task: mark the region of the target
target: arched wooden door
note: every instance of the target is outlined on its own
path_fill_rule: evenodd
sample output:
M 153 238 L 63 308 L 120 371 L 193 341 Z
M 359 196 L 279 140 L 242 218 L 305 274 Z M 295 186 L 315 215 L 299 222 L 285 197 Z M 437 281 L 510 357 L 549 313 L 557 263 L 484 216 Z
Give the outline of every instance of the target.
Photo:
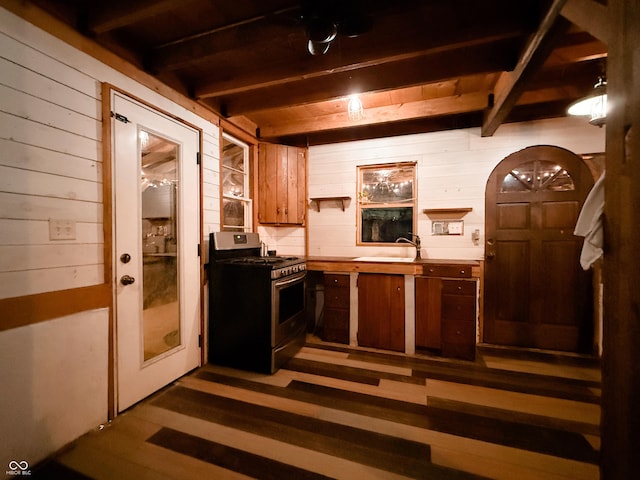
M 527 148 L 506 157 L 494 170 L 489 178 L 486 189 L 484 339 L 485 343 L 579 352 L 591 352 L 593 332 L 593 312 L 591 274 L 582 270 L 579 260 L 583 239 L 572 234 L 582 205 L 593 184 L 593 178 L 587 166 L 580 157 L 562 148 L 550 146 L 536 146 Z

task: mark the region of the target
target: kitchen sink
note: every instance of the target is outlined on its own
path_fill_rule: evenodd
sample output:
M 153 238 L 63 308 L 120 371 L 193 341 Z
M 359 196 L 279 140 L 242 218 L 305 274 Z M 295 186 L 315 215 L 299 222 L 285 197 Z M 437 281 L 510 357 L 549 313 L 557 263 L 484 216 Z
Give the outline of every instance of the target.
M 415 258 L 399 257 L 392 257 L 372 256 L 368 257 L 358 257 L 353 259 L 354 261 L 371 262 L 404 262 L 408 263 L 410 262 L 414 262 Z

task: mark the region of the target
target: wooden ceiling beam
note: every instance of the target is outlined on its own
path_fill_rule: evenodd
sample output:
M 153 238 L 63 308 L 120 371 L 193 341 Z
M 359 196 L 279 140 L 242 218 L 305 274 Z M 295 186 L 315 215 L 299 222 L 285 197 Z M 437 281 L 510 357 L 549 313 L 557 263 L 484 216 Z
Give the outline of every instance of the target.
M 380 62 L 396 61 L 413 54 L 420 55 L 426 51 L 452 43 L 481 41 L 483 37 L 527 35 L 529 29 L 527 11 L 505 0 L 493 0 L 494 9 L 483 8 L 467 0 L 458 0 L 444 6 L 437 2 L 419 2 L 415 8 L 392 13 L 374 23 L 374 29 L 358 38 L 339 37 L 326 55 L 312 56 L 306 52 L 307 37 L 303 26 L 285 26 L 269 19 L 182 41 L 154 49 L 147 63 L 152 71 L 159 72 L 187 67 L 194 67 L 202 63 L 224 65 L 231 58 L 248 51 L 271 53 L 257 58 L 251 65 L 243 64 L 235 70 L 223 69 L 219 86 L 215 81 L 202 88 L 201 97 L 228 94 L 240 91 L 239 78 L 252 77 L 244 83 L 249 89 L 251 84 L 271 85 L 281 79 L 297 79 L 330 74 L 340 70 L 360 68 Z M 285 52 L 289 60 L 276 67 L 279 56 Z M 456 1 L 460 9 L 473 11 L 462 17 L 456 9 Z M 296 52 L 295 62 L 291 62 L 291 49 Z
M 482 112 L 479 111 L 455 115 L 425 118 L 381 124 L 374 124 L 335 130 L 328 130 L 292 136 L 271 138 L 261 137 L 265 141 L 303 147 L 314 145 L 322 145 L 341 142 L 356 141 L 367 139 L 377 139 L 412 134 L 417 134 L 447 130 L 470 128 L 479 126 L 482 119 Z
M 174 0 L 149 0 L 135 1 L 131 0 L 125 4 L 124 3 L 114 4 L 110 2 L 98 3 L 89 2 L 90 12 L 93 12 L 92 8 L 96 5 L 100 5 L 102 8 L 94 13 L 90 13 L 88 25 L 88 29 L 96 35 L 100 35 L 113 30 L 134 24 L 138 22 L 146 20 L 150 17 L 172 11 L 178 8 L 184 8 L 187 3 L 196 1 L 194 0 L 181 0 L 179 3 Z
M 494 90 L 494 103 L 485 116 L 482 127 L 482 136 L 492 136 L 499 126 L 507 117 L 520 96 L 525 91 L 527 81 L 534 75 L 536 71 L 544 62 L 552 50 L 557 39 L 569 29 L 569 22 L 559 15 L 567 0 L 554 0 L 538 29 L 532 37 L 522 54 L 514 71 L 503 73 L 498 81 Z
M 584 89 L 583 95 L 592 88 L 597 78 L 602 72 L 601 58 L 590 59 L 583 61 L 545 66 L 539 70 L 528 83 L 527 90 L 536 90 L 542 88 L 550 88 L 562 86 L 571 86 L 580 90 Z
M 430 46 L 422 45 L 422 49 L 416 50 L 416 44 L 402 46 L 397 44 L 392 47 L 385 47 L 386 52 L 374 48 L 368 49 L 357 57 L 346 54 L 342 54 L 336 57 L 337 61 L 323 58 L 312 57 L 317 61 L 307 63 L 307 67 L 301 71 L 290 65 L 280 65 L 262 70 L 248 72 L 236 78 L 203 84 L 194 89 L 195 98 L 219 97 L 229 95 L 241 94 L 258 89 L 289 85 L 296 82 L 306 81 L 312 79 L 322 79 L 340 74 L 352 75 L 354 71 L 374 67 L 383 68 L 393 63 L 409 61 L 431 55 L 442 54 L 465 49 L 472 49 L 478 46 L 490 44 L 504 40 L 509 40 L 516 43 L 522 35 L 522 30 L 512 30 L 504 33 L 470 40 L 452 39 L 447 39 L 437 46 Z M 410 45 L 411 49 L 407 50 Z
M 476 92 L 474 93 L 432 99 L 376 108 L 365 109 L 363 118 L 359 120 L 349 119 L 346 109 L 341 113 L 322 115 L 306 120 L 299 120 L 278 124 L 260 125 L 260 135 L 266 137 L 282 137 L 304 133 L 384 123 L 403 121 L 447 114 L 456 114 L 480 111 L 486 108 L 488 92 Z
M 166 45 L 159 46 L 149 53 L 148 63 L 152 71 L 162 72 L 176 70 L 206 62 L 215 61 L 219 55 L 241 54 L 243 50 L 263 50 L 265 46 L 277 39 L 284 39 L 306 45 L 305 34 L 303 27 L 289 27 L 271 22 L 268 18 L 262 17 L 250 23 L 241 22 L 230 28 L 220 28 L 202 35 L 198 35 L 185 39 L 179 39 Z
M 479 45 L 446 52 L 441 52 L 398 62 L 393 65 L 378 65 L 352 72 L 337 73 L 327 77 L 316 78 L 267 88 L 258 89 L 240 94 L 220 98 L 226 113 L 231 116 L 264 110 L 313 103 L 335 99 L 356 93 L 370 92 L 378 92 L 435 82 L 451 78 L 462 77 L 475 74 L 495 72 L 513 69 L 517 56 L 517 44 L 510 38 L 496 43 Z
M 608 7 L 593 0 L 567 0 L 561 11 L 561 15 L 579 27 L 591 34 L 592 36 L 606 44 L 610 42 L 610 25 Z

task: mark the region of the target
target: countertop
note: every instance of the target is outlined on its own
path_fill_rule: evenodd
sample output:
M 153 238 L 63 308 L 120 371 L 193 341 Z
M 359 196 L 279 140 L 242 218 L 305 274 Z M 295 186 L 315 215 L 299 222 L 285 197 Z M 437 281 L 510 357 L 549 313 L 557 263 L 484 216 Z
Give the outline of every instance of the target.
M 426 270 L 435 267 L 467 267 L 471 269 L 471 277 L 480 277 L 480 272 L 481 262 L 477 260 L 433 259 L 423 259 L 407 262 L 399 259 L 397 262 L 391 261 L 368 261 L 356 260 L 361 257 L 310 256 L 306 258 L 307 269 L 310 270 L 341 273 L 340 272 L 380 273 L 414 275 L 421 275 L 425 274 Z

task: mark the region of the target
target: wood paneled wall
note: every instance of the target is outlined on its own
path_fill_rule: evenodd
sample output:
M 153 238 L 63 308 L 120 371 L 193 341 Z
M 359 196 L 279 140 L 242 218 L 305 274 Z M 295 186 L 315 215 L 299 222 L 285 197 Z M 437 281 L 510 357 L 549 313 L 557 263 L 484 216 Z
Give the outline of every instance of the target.
M 351 200 L 343 212 L 338 202 L 324 202 L 319 213 L 311 207 L 308 213 L 309 243 L 309 256 L 324 256 L 414 255 L 412 246 L 389 247 L 356 246 L 356 165 L 417 161 L 418 233 L 422 240 L 422 255 L 426 258 L 449 259 L 482 259 L 484 254 L 484 202 L 486 182 L 493 168 L 506 156 L 531 145 L 548 144 L 567 148 L 577 154 L 604 151 L 604 131 L 593 127 L 581 118 L 565 118 L 526 123 L 502 125 L 494 137 L 481 137 L 478 129 L 458 130 L 309 147 L 309 197 L 350 196 Z M 431 236 L 431 218 L 422 212 L 425 208 L 472 207 L 472 211 L 464 216 L 464 236 Z M 471 236 L 475 228 L 481 232 L 479 245 L 474 245 Z
M 102 197 L 101 125 L 100 92 L 95 79 L 54 58 L 5 34 L 0 36 L 0 69 L 2 73 L 0 125 L 0 270 L 0 299 L 75 288 L 104 283 Z M 50 240 L 49 233 L 49 220 L 68 220 L 75 223 L 76 232 L 74 240 Z

